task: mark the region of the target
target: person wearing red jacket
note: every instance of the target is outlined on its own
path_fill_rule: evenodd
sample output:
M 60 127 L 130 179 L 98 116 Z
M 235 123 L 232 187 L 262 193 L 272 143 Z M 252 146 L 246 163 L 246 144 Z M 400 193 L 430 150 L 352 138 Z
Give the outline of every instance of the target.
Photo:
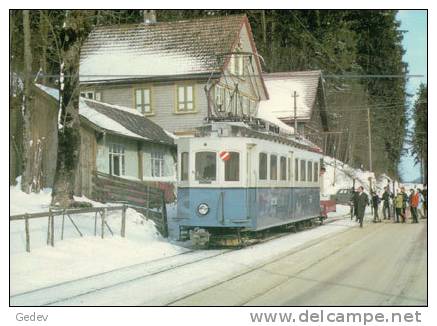
M 417 208 L 419 204 L 419 195 L 418 191 L 415 192 L 412 188 L 410 191 L 409 202 L 411 213 L 413 218 L 413 222 L 411 223 L 418 223 L 417 212 Z

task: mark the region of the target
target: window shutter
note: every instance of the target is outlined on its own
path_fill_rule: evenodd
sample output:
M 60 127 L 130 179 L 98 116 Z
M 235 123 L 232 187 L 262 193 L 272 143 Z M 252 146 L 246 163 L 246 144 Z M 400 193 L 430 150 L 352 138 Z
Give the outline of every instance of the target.
M 240 54 L 238 58 L 238 71 L 239 69 L 238 74 L 239 76 L 243 77 L 244 67 L 244 62 L 243 58 L 244 59 L 242 54 Z
M 229 67 L 228 65 L 230 73 L 235 74 L 235 56 L 233 55 L 231 55 L 229 63 Z
M 167 152 L 165 152 L 164 155 L 164 177 L 170 177 L 174 175 L 174 164 L 172 156 Z

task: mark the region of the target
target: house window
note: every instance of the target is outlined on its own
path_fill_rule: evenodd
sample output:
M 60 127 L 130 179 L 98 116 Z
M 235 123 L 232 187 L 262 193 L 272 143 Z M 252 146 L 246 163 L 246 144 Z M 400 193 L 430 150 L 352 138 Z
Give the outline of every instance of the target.
M 163 177 L 164 175 L 164 153 L 160 152 L 152 152 L 151 155 L 151 171 L 152 177 Z
M 286 157 L 281 156 L 280 159 L 280 180 L 286 180 L 287 178 L 286 174 L 287 166 L 287 161 Z
M 306 181 L 306 162 L 305 160 L 301 160 L 300 163 L 300 181 Z
M 136 89 L 135 92 L 135 107 L 137 111 L 143 114 L 148 114 L 152 113 L 151 100 L 151 92 L 150 88 L 144 88 L 142 89 Z
M 295 177 L 295 181 L 299 181 L 299 159 L 296 158 L 295 161 L 295 165 L 294 163 L 295 167 L 294 171 Z
M 181 155 L 181 181 L 186 181 L 188 180 L 189 162 L 189 153 L 187 152 L 182 152 Z
M 195 110 L 194 103 L 194 86 L 192 85 L 187 85 L 183 86 L 177 86 L 177 111 L 180 112 L 188 112 L 193 111 Z
M 124 146 L 116 144 L 110 144 L 109 149 L 109 171 L 111 175 L 120 176 L 124 176 L 125 174 L 125 150 Z
M 308 161 L 308 171 L 307 169 L 308 175 L 307 180 L 310 182 L 312 182 L 313 171 L 312 162 L 310 161 Z
M 232 55 L 230 59 L 229 65 L 229 69 L 231 73 L 232 74 L 241 77 L 243 76 L 244 66 L 244 57 L 242 53 L 241 55 L 242 49 L 241 47 L 237 47 Z
M 196 153 L 195 158 L 195 179 L 201 182 L 210 182 L 216 180 L 216 152 L 211 152 L 206 151 L 204 152 L 200 152 Z
M 271 155 L 270 158 L 270 180 L 277 180 L 277 156 L 275 155 Z
M 259 179 L 262 180 L 266 180 L 267 178 L 267 154 L 265 153 L 259 153 Z
M 226 161 L 225 162 L 225 181 L 239 181 L 239 161 L 240 163 L 239 157 L 240 157 L 239 153 L 235 152 L 229 152 L 230 156 L 230 158 Z
M 318 182 L 319 171 L 318 164 L 316 161 L 314 164 L 314 179 L 313 177 L 314 182 Z

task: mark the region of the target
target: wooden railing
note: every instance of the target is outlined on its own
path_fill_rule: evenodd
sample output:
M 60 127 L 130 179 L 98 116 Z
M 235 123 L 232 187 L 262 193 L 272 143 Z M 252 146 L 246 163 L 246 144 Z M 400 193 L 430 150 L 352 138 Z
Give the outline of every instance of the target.
M 105 233 L 105 226 L 113 236 L 114 234 L 106 220 L 109 211 L 121 211 L 122 216 L 120 233 L 121 237 L 125 237 L 126 221 L 126 213 L 127 205 L 121 205 L 123 206 L 101 207 L 97 207 L 77 209 L 67 209 L 53 210 L 51 209 L 47 212 L 30 213 L 14 215 L 10 215 L 10 222 L 24 220 L 25 224 L 25 231 L 26 251 L 30 253 L 30 241 L 29 220 L 32 219 L 48 217 L 47 238 L 47 245 L 54 246 L 54 236 L 55 232 L 54 225 L 54 216 L 62 216 L 61 239 L 62 241 L 64 237 L 64 232 L 65 218 L 68 218 L 80 236 L 82 237 L 83 235 L 79 228 L 70 215 L 73 215 L 91 213 L 95 213 L 94 228 L 94 235 L 97 236 L 98 228 L 100 229 L 100 235 L 103 240 Z M 100 214 L 100 226 L 98 226 L 98 214 Z
M 99 172 L 94 172 L 92 179 L 93 183 L 92 198 L 97 201 L 102 202 L 113 202 L 126 204 L 138 211 L 148 218 L 154 221 L 157 228 L 164 237 L 168 237 L 166 203 L 175 201 L 172 184 L 156 183 L 150 183 L 124 179 Z

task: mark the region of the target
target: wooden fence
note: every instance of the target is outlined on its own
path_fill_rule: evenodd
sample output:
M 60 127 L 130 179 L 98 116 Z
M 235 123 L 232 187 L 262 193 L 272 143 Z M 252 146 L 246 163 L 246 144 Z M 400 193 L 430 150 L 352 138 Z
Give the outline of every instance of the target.
M 170 184 L 160 183 L 151 183 L 129 180 L 113 176 L 99 172 L 94 172 L 92 180 L 93 183 L 92 198 L 97 201 L 102 202 L 114 202 L 123 203 L 128 205 L 155 222 L 157 228 L 164 237 L 168 236 L 167 216 L 166 207 L 166 203 L 174 201 L 173 186 Z
M 70 215 L 90 213 L 95 213 L 94 230 L 94 235 L 97 236 L 98 228 L 98 213 L 100 216 L 101 222 L 99 227 L 102 240 L 105 234 L 105 226 L 113 236 L 114 234 L 106 220 L 108 212 L 120 210 L 122 215 L 120 235 L 125 238 L 126 218 L 126 213 L 127 205 L 121 205 L 123 206 L 103 207 L 98 207 L 78 209 L 71 209 L 53 210 L 51 209 L 47 212 L 14 215 L 10 216 L 10 222 L 24 220 L 25 224 L 25 229 L 26 251 L 30 253 L 30 241 L 29 220 L 32 219 L 48 217 L 47 238 L 47 245 L 54 246 L 54 216 L 62 216 L 61 239 L 62 241 L 64 237 L 64 232 L 65 218 L 68 218 L 80 236 L 84 236 Z

